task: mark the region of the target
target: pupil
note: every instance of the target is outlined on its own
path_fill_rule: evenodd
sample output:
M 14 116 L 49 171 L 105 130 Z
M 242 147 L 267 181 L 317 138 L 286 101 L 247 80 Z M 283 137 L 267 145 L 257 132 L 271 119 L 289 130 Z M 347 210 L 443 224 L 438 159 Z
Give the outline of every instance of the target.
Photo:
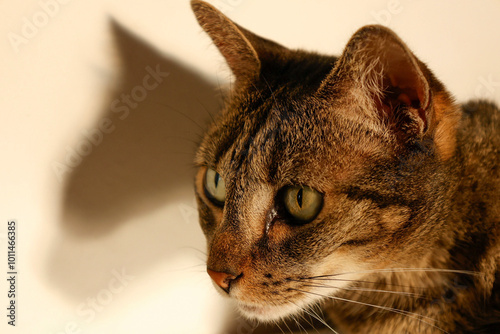
M 217 188 L 220 177 L 219 173 L 216 173 L 214 180 L 215 186 Z
M 302 200 L 303 190 L 302 188 L 298 191 L 297 196 L 297 202 L 300 208 L 302 208 Z

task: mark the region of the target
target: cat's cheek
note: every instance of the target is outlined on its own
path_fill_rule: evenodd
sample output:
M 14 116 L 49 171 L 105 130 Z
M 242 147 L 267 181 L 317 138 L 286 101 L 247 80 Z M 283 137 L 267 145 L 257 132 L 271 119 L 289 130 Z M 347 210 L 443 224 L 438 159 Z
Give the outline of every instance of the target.
M 364 257 L 358 254 L 355 250 L 350 247 L 339 247 L 336 251 L 322 260 L 320 264 L 316 266 L 317 270 L 314 272 L 314 276 L 327 277 L 325 278 L 331 277 L 334 279 L 339 279 L 333 281 L 336 288 L 342 288 L 350 284 L 354 280 L 359 278 L 358 272 L 370 269 L 370 264 L 365 261 Z

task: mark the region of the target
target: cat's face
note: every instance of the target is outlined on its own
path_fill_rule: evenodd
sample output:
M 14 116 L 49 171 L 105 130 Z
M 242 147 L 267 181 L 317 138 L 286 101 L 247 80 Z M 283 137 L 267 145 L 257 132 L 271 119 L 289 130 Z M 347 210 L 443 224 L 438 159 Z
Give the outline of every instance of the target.
M 240 277 L 230 286 L 230 296 L 236 299 L 242 311 L 258 318 L 275 318 L 297 310 L 301 306 L 320 297 L 313 294 L 304 294 L 303 290 L 324 295 L 335 289 L 314 288 L 320 281 L 311 278 L 370 269 L 380 266 L 388 256 L 397 257 L 398 245 L 391 240 L 392 232 L 398 229 L 409 217 L 409 209 L 404 206 L 392 205 L 380 208 L 370 200 L 360 200 L 355 189 L 359 184 L 359 180 L 367 178 L 373 165 L 384 160 L 383 140 L 364 135 L 367 130 L 354 131 L 356 127 L 341 117 L 329 117 L 326 112 L 307 100 L 291 104 L 281 102 L 279 95 L 262 101 L 257 108 L 267 115 L 264 119 L 259 119 L 249 112 L 246 105 L 232 105 L 231 116 L 215 124 L 205 139 L 197 161 L 200 165 L 196 181 L 201 226 L 207 238 L 209 254 L 208 267 L 220 272 L 229 272 Z M 305 222 L 292 214 L 295 208 L 313 211 Z M 359 274 L 341 276 L 344 280 L 330 285 L 341 288 L 351 280 L 360 278 Z M 303 208 L 287 199 L 297 200 L 299 193 L 294 186 L 306 186 L 302 192 Z M 311 198 L 310 203 L 306 202 L 306 195 Z
M 419 222 L 430 218 L 424 208 L 437 199 L 433 188 L 443 178 L 429 170 L 432 163 L 446 159 L 454 147 L 448 136 L 435 134 L 445 131 L 438 121 L 443 111 L 439 100 L 448 100 L 442 89 L 393 34 L 380 27 L 372 27 L 355 35 L 340 59 L 290 50 L 258 37 L 237 26 L 208 5 L 194 1 L 195 13 L 225 57 L 236 76 L 236 89 L 222 114 L 205 135 L 196 158 L 199 169 L 195 181 L 201 226 L 207 238 L 208 254 L 207 269 L 222 293 L 231 297 L 246 316 L 264 320 L 281 318 L 319 301 L 324 301 L 378 269 L 403 267 L 429 247 L 439 230 L 440 224 L 422 226 Z M 395 39 L 388 44 L 398 56 L 387 50 L 386 58 L 360 64 L 356 59 L 369 58 L 358 54 L 364 45 L 372 51 L 375 36 Z M 386 62 L 393 62 L 394 71 L 386 71 Z M 430 179 L 422 185 L 422 176 Z

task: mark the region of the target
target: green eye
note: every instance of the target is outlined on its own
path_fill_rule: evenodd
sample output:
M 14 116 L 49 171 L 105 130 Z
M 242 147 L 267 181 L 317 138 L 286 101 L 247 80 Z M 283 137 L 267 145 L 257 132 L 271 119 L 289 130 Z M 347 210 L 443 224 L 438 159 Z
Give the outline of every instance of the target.
M 321 209 L 323 201 L 323 196 L 318 192 L 306 186 L 293 186 L 285 189 L 284 194 L 284 204 L 287 211 L 293 218 L 305 223 L 312 221 L 317 215 Z
M 211 168 L 207 168 L 205 179 L 205 191 L 207 195 L 214 203 L 219 205 L 223 205 L 225 200 L 225 183 L 220 174 Z

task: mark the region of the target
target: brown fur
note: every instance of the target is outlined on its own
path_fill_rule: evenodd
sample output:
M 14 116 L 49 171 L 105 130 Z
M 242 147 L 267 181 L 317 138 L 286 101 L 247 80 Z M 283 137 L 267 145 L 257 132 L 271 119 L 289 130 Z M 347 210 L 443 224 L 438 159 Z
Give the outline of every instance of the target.
M 236 77 L 236 87 L 224 111 L 206 133 L 196 157 L 199 168 L 196 184 L 201 226 L 207 238 L 209 269 L 234 275 L 229 294 L 246 316 L 266 321 L 293 315 L 316 304 L 322 305 L 339 331 L 345 333 L 496 333 L 500 331 L 500 234 L 499 109 L 493 104 L 477 101 L 460 107 L 430 71 L 391 30 L 380 26 L 365 26 L 355 34 L 340 57 L 325 56 L 299 50 L 291 50 L 257 36 L 238 26 L 203 1 L 192 1 L 193 9 L 200 23 L 219 48 Z M 306 185 L 323 194 L 323 206 L 318 216 L 308 224 L 295 224 L 281 214 L 280 192 L 285 186 Z M 205 197 L 203 181 L 207 166 L 215 169 L 226 182 L 226 200 L 222 208 Z

